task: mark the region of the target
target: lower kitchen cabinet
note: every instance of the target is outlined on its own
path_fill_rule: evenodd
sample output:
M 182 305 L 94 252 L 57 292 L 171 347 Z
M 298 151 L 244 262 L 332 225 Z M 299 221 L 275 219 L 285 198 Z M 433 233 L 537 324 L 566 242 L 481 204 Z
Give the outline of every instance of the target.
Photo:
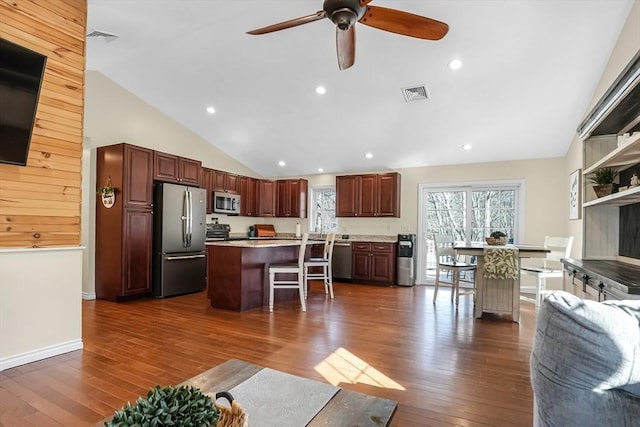
M 352 279 L 355 281 L 384 284 L 393 284 L 395 277 L 395 243 L 358 242 L 352 243 Z

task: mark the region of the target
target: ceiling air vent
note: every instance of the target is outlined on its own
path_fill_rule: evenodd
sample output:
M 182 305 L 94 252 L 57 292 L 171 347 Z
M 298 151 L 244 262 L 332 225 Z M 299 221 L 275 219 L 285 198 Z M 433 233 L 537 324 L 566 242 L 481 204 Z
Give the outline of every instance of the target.
M 112 41 L 118 38 L 120 36 L 95 29 L 93 30 L 87 34 L 87 38 L 90 39 L 98 39 L 106 41 Z
M 427 90 L 424 85 L 415 86 L 404 88 L 403 87 L 402 92 L 406 103 L 407 102 L 425 100 L 429 98 Z

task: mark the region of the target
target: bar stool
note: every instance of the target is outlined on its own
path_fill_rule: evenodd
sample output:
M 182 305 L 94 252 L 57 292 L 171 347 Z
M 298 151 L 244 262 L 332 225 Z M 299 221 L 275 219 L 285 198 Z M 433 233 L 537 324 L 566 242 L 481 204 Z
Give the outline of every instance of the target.
M 300 299 L 302 308 L 302 311 L 306 311 L 304 283 L 304 261 L 306 246 L 308 239 L 308 233 L 304 233 L 301 240 L 297 263 L 277 264 L 269 264 L 269 311 L 273 312 L 274 296 L 275 289 L 298 289 Z M 279 274 L 298 275 L 296 280 L 284 278 L 280 279 L 276 278 Z
M 319 279 L 323 280 L 325 288 L 325 294 L 329 293 L 331 299 L 333 299 L 334 295 L 332 283 L 332 257 L 335 240 L 335 233 L 328 233 L 325 240 L 323 254 L 323 258 L 310 258 L 304 262 L 304 279 L 305 285 L 304 292 L 305 298 L 307 298 L 308 288 L 308 283 L 310 279 Z M 322 271 L 314 273 L 309 270 L 315 268 L 322 269 Z

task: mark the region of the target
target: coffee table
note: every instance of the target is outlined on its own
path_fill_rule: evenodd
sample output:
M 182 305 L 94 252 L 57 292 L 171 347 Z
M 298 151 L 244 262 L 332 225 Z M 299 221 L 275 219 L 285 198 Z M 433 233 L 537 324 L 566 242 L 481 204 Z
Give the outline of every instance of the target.
M 314 417 L 307 425 L 312 426 L 388 426 L 397 408 L 397 402 L 392 400 L 372 396 L 348 390 L 340 389 Z M 213 395 L 218 392 L 230 390 L 251 378 L 266 368 L 236 359 L 231 359 L 183 382 L 179 385 L 190 385 L 199 388 L 203 393 Z M 251 413 L 249 419 L 250 426 L 260 426 L 259 420 L 251 420 Z M 237 403 L 243 404 L 240 398 Z M 275 392 L 271 390 L 267 392 Z

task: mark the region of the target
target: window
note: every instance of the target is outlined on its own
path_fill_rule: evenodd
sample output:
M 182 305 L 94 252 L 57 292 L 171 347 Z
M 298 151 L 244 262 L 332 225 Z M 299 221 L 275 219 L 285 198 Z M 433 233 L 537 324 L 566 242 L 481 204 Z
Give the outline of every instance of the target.
M 311 189 L 311 206 L 309 220 L 309 228 L 310 232 L 320 233 L 337 232 L 336 203 L 336 195 L 335 186 L 313 186 Z
M 492 231 L 501 231 L 517 242 L 523 222 L 521 216 L 523 209 L 521 196 L 523 184 L 519 182 L 497 183 L 476 183 L 453 186 L 420 186 L 420 233 L 419 250 L 420 258 L 420 283 L 426 283 L 433 277 L 436 262 L 434 249 L 433 236 L 437 234 L 445 234 L 452 235 L 457 243 L 483 243 Z

